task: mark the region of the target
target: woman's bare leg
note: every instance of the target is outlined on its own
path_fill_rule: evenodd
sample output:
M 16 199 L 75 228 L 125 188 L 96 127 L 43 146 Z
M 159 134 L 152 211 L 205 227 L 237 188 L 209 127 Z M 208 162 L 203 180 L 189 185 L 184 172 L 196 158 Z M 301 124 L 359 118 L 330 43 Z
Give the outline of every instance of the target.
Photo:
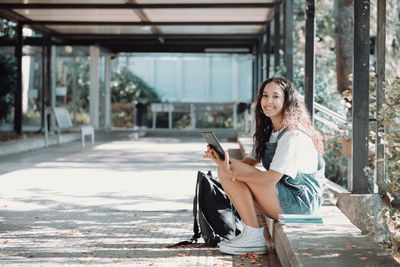
M 280 207 L 275 183 L 273 183 L 265 179 L 261 181 L 259 179 L 255 180 L 250 179 L 246 181 L 231 180 L 231 177 L 218 169 L 218 175 L 225 192 L 226 192 L 241 217 L 243 222 L 248 225 L 254 227 L 260 227 L 257 218 L 256 208 L 265 215 L 266 215 L 277 220 L 278 214 L 282 213 Z
M 248 186 L 244 182 L 238 181 L 232 181 L 230 177 L 223 172 L 218 169 L 218 176 L 220 180 L 222 186 L 224 190 L 227 194 L 229 198 L 238 212 L 242 220 L 245 224 L 256 228 L 260 227 L 257 219 L 257 215 L 253 196 Z

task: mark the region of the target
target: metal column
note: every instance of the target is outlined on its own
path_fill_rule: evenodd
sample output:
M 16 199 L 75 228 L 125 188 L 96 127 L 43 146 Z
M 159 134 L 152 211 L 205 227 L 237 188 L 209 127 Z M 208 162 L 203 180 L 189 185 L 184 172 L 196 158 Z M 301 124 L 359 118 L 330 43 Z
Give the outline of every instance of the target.
M 382 107 L 382 105 L 385 101 L 385 90 L 384 86 L 385 78 L 385 47 L 386 29 L 386 0 L 379 0 L 377 4 L 378 5 L 377 10 L 377 41 L 376 39 L 377 47 L 377 58 L 376 62 L 377 76 L 376 101 L 377 117 L 380 113 L 379 111 Z M 377 119 L 376 132 L 376 155 L 375 182 L 374 184 L 378 187 L 385 188 L 385 163 L 380 159 L 384 159 L 384 144 L 381 143 L 381 139 L 380 134 L 385 131 L 382 121 Z M 378 192 L 378 188 L 374 188 L 374 192 Z
M 314 109 L 314 98 L 315 66 L 315 54 L 314 50 L 315 42 L 315 0 L 306 0 L 306 27 L 305 31 L 306 36 L 305 53 L 305 103 L 310 112 L 311 117 L 313 121 Z
M 370 4 L 369 0 L 354 0 L 354 23 L 353 74 L 353 96 L 352 119 L 353 123 L 352 132 L 352 137 L 353 141 L 352 152 L 353 157 L 352 161 L 353 181 L 353 193 L 368 193 L 368 176 L 365 172 L 365 168 L 368 167 L 368 159 L 369 103 L 369 64 L 370 42 Z
M 280 6 L 278 5 L 275 6 L 274 25 L 274 76 L 275 74 L 275 73 L 278 69 L 280 65 L 280 57 L 279 53 L 280 49 Z
M 268 23 L 266 31 L 266 52 L 266 77 L 267 79 L 270 78 L 270 63 L 271 45 L 271 28 L 270 23 Z
M 264 56 L 265 50 L 264 39 L 264 35 L 261 35 L 259 39 L 259 44 L 260 42 L 259 49 L 259 83 L 260 85 L 265 78 L 264 73 Z
M 23 54 L 22 50 L 23 46 L 23 32 L 22 34 L 23 25 L 20 23 L 18 23 L 17 26 L 16 42 L 15 51 L 15 55 L 17 62 L 17 86 L 15 94 L 14 105 L 14 130 L 19 136 L 22 132 L 22 58 Z
M 286 69 L 286 78 L 291 81 L 293 81 L 293 48 L 294 44 L 293 41 L 294 23 L 293 4 L 293 0 L 286 0 L 285 7 L 285 52 L 284 61 Z

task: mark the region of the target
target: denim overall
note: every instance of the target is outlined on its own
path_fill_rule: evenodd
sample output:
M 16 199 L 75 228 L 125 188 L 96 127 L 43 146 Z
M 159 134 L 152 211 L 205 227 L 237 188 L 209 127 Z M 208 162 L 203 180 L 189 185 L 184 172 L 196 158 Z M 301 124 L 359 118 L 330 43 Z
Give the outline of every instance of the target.
M 276 184 L 281 211 L 285 214 L 311 214 L 318 211 L 323 202 L 323 193 L 325 188 L 324 177 L 325 164 L 324 160 L 320 154 L 318 154 L 318 169 L 315 173 L 309 174 L 298 172 L 295 178 L 289 176 L 284 174 L 280 181 Z M 262 157 L 262 163 L 265 169 L 268 171 L 271 163 L 277 147 L 277 141 L 287 132 L 286 128 L 279 133 L 276 143 L 266 143 L 266 149 Z

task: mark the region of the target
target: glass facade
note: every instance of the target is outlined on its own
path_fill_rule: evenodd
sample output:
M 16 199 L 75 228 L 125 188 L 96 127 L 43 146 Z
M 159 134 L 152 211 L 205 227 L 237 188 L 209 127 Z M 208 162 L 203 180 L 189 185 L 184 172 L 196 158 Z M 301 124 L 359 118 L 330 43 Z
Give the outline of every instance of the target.
M 125 67 L 141 78 L 149 85 L 154 88 L 163 102 L 206 103 L 213 102 L 217 103 L 252 102 L 252 59 L 251 55 L 245 54 L 228 54 L 206 53 L 202 54 L 138 53 L 132 53 L 130 54 L 122 54 L 117 57 L 116 67 L 121 69 Z

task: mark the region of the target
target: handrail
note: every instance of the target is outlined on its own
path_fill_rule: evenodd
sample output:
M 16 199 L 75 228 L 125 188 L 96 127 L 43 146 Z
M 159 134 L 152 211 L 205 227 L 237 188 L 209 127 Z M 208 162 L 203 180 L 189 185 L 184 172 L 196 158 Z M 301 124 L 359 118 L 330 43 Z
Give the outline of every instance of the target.
M 346 125 L 350 125 L 351 127 L 351 123 L 346 120 L 346 118 L 339 114 L 320 104 L 316 103 L 314 103 L 315 109 L 319 110 L 319 111 L 331 116 L 332 117 L 344 124 Z

